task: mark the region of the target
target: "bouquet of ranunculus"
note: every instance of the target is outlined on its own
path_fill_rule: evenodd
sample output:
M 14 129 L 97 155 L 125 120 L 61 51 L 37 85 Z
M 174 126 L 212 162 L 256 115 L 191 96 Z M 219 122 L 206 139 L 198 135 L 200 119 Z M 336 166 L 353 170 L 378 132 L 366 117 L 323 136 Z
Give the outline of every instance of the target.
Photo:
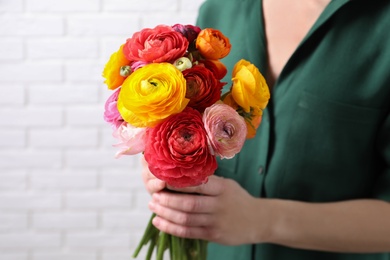
M 199 185 L 207 182 L 208 177 L 213 174 L 217 167 L 216 157 L 230 159 L 240 151 L 246 139 L 254 136 L 261 121 L 262 111 L 266 106 L 270 96 L 269 90 L 264 78 L 254 65 L 244 60 L 237 61 L 232 73 L 232 85 L 229 91 L 221 97 L 222 89 L 226 83 L 221 82 L 228 71 L 220 59 L 229 54 L 231 46 L 229 40 L 220 31 L 209 28 L 202 30 L 197 26 L 177 24 L 173 26 L 160 25 L 152 29 L 148 28 L 135 33 L 111 56 L 103 71 L 103 75 L 108 88 L 115 91 L 108 99 L 105 105 L 104 119 L 113 126 L 113 136 L 120 141 L 115 146 L 122 148 L 116 156 L 143 153 L 151 173 L 171 186 L 180 188 Z M 191 259 L 205 259 L 207 242 L 199 240 L 178 238 L 157 230 L 152 224 L 151 219 L 134 255 L 135 258 L 143 246 L 150 243 L 146 259 L 150 259 L 155 247 L 157 251 L 157 259 L 162 259 L 164 251 L 168 248 L 172 260 Z

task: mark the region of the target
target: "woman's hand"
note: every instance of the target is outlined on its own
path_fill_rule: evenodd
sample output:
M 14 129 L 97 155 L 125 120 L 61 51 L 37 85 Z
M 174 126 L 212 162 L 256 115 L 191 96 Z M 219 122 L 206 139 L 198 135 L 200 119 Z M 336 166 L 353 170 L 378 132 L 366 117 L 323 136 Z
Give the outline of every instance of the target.
M 152 194 L 154 193 L 162 190 L 166 187 L 166 183 L 165 182 L 158 179 L 149 171 L 148 165 L 143 156 L 142 159 L 142 167 L 143 165 L 142 173 L 143 181 L 146 188 L 149 193 Z
M 208 183 L 195 187 L 180 189 L 167 188 L 179 192 L 159 191 L 158 193 L 155 184 L 150 184 L 150 190 L 154 190 L 152 200 L 149 204 L 150 209 L 157 214 L 152 223 L 159 229 L 170 234 L 181 237 L 202 239 L 228 245 L 234 245 L 258 242 L 259 238 L 258 234 L 266 235 L 266 224 L 254 214 L 254 210 L 258 207 L 259 199 L 255 199 L 234 181 L 215 176 L 210 176 Z

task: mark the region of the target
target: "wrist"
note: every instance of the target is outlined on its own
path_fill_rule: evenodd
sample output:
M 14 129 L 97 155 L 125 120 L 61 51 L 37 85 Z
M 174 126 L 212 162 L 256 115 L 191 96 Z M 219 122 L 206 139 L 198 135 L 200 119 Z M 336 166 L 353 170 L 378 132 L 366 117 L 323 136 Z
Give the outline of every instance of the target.
M 255 244 L 258 243 L 272 243 L 276 241 L 277 228 L 278 218 L 280 216 L 278 204 L 276 199 L 254 198 L 255 202 L 255 214 L 253 214 L 253 228 L 253 233 L 251 239 L 251 243 Z

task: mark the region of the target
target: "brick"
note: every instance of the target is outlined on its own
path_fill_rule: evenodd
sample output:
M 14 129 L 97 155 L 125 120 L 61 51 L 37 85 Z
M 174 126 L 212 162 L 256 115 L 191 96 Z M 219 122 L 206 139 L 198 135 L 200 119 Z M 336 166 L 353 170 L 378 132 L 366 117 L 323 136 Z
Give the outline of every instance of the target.
M 79 251 L 81 252 L 74 252 L 74 250 L 71 251 L 73 252 L 64 252 L 63 250 L 59 250 L 51 252 L 41 251 L 35 250 L 32 255 L 32 260 L 97 260 L 98 258 L 97 253 L 93 251 L 89 252 Z
M 104 249 L 102 255 L 102 260 L 127 260 L 132 259 L 132 254 L 133 256 L 134 250 L 133 249 L 127 250 L 112 250 Z M 146 259 L 146 253 L 145 255 L 143 251 L 145 251 L 147 250 L 145 246 L 145 249 L 140 252 L 137 258 L 138 259 Z M 163 259 L 169 259 L 169 257 L 167 257 Z M 156 258 L 151 258 L 154 259 Z
M 5 108 L 0 109 L 0 126 L 15 127 L 38 126 L 42 127 L 45 126 L 61 126 L 63 122 L 63 112 L 61 108 L 55 107 L 29 107 L 27 108 Z
M 151 28 L 155 27 L 155 26 L 160 24 L 173 25 L 177 23 L 186 24 L 195 24 L 197 16 L 195 12 L 193 14 L 192 12 L 188 13 L 178 13 L 172 12 L 171 14 L 165 13 L 148 13 L 142 16 L 141 25 L 142 28 L 148 27 Z
M 59 248 L 61 245 L 61 237 L 60 233 L 35 233 L 31 232 L 9 233 L 4 234 L 0 234 L 0 249 L 7 248 Z
M 108 229 L 120 229 L 124 230 L 129 229 L 130 232 L 134 232 L 134 230 L 141 232 L 143 232 L 148 223 L 149 220 L 152 214 L 151 212 L 143 212 L 121 211 L 108 211 L 103 213 L 103 218 L 102 222 L 103 224 L 103 228 Z
M 14 230 L 17 229 L 26 229 L 28 224 L 28 218 L 27 213 L 18 213 L 0 212 L 0 231 Z
M 105 62 L 87 62 L 81 61 L 83 62 L 68 62 L 65 66 L 65 78 L 66 80 L 75 81 L 82 81 L 93 82 L 99 84 L 102 90 L 108 88 L 103 85 L 104 79 L 102 76 L 102 74 L 104 67 Z
M 70 170 L 70 173 L 53 173 L 53 170 L 37 170 L 33 171 L 30 175 L 30 183 L 31 187 L 35 190 L 41 189 L 48 190 L 78 190 L 93 189 L 97 188 L 97 173 L 93 170 L 89 170 L 81 169 L 79 170 Z
M 97 231 L 98 232 L 90 232 L 86 233 L 76 232 L 68 232 L 65 239 L 67 247 L 72 248 L 70 249 L 77 248 L 94 248 L 98 249 L 105 248 L 128 248 L 130 244 L 130 235 L 125 233 L 105 233 Z
M 21 252 L 21 250 L 18 250 L 14 252 L 12 252 L 1 250 L 0 253 L 0 260 L 28 260 L 28 252 Z
M 139 26 L 139 17 L 136 15 L 120 15 L 116 14 L 111 16 L 104 16 L 100 15 L 76 15 L 68 17 L 68 34 L 72 36 L 105 36 L 103 37 L 111 36 L 115 36 L 130 37 L 134 32 L 138 30 Z
M 23 0 L 13 0 L 11 1 L 2 1 L 0 7 L 0 12 L 22 12 L 23 10 Z M 0 260 L 2 260 L 1 257 Z
M 55 192 L 49 193 L 20 193 L 12 192 L 14 193 L 8 192 L 10 193 L 0 193 L 0 209 L 24 210 L 33 209 L 59 209 L 61 206 L 61 195 Z
M 103 116 L 104 112 L 104 106 L 102 105 L 97 106 L 87 105 L 89 106 L 86 105 L 82 106 L 75 106 L 71 107 L 66 110 L 66 121 L 67 121 L 69 125 L 76 126 L 101 126 L 106 125 L 106 121 L 105 123 Z
M 102 188 L 116 190 L 123 189 L 128 190 L 132 190 L 135 188 L 142 188 L 144 187 L 142 179 L 142 173 L 140 168 L 120 168 L 119 169 L 107 168 L 103 169 L 101 175 L 101 182 Z
M 117 143 L 118 143 L 118 139 L 114 138 L 112 134 L 113 132 L 113 130 L 110 124 L 106 122 L 106 126 L 102 127 L 101 132 L 101 142 L 102 146 L 108 149 L 113 151 L 114 154 L 119 149 L 112 146 Z
M 36 59 L 80 59 L 97 58 L 99 54 L 98 45 L 98 41 L 91 39 L 65 39 L 62 38 L 58 39 L 41 39 L 27 40 L 27 58 Z M 60 2 L 66 2 L 65 0 Z M 51 4 L 53 6 L 57 6 L 52 4 Z
M 19 60 L 23 59 L 24 56 L 23 43 L 22 39 L 9 39 L 5 38 L 7 39 L 2 39 L 0 42 L 0 60 Z M 1 6 L 3 5 L 0 5 L 0 13 L 1 11 Z M 7 1 L 12 3 L 14 1 Z
M 1 172 L 0 175 L 0 190 L 22 190 L 26 188 L 27 186 L 27 176 L 25 171 L 21 170 L 13 170 L 11 171 L 5 172 Z
M 12 83 L 8 84 L 0 84 L 0 105 L 6 105 L 14 107 L 15 106 L 19 106 L 24 104 L 25 102 L 25 90 L 23 86 L 23 85 Z
M 5 36 L 59 36 L 64 34 L 64 22 L 61 17 L 42 15 L 37 16 L 31 15 L 16 15 L 6 15 L 0 16 L 0 24 L 2 25 L 0 28 L 0 35 Z
M 0 148 L 21 148 L 26 146 L 26 135 L 25 130 L 17 129 L 13 129 L 13 130 L 5 128 L 6 129 L 0 129 Z
M 132 194 L 127 192 L 117 193 L 90 192 L 74 192 L 66 194 L 65 200 L 66 198 L 66 207 L 70 209 L 108 209 L 123 208 L 127 209 L 131 208 L 132 204 Z
M 61 81 L 63 78 L 63 74 L 62 65 L 58 63 L 36 63 L 20 63 L 4 64 L 0 64 L 0 82 L 15 82 L 15 78 L 19 82 L 30 83 L 36 81 L 42 82 L 53 81 Z
M 96 128 L 82 129 L 78 129 L 70 128 L 64 129 L 53 128 L 51 129 L 35 129 L 31 130 L 30 135 L 30 145 L 33 147 L 53 148 L 64 147 L 96 147 L 98 143 L 98 131 Z
M 163 0 L 165 1 L 157 0 L 142 1 L 134 0 L 103 0 L 103 10 L 106 11 L 122 11 L 120 12 L 126 11 L 143 12 L 158 11 L 167 12 L 172 11 L 176 11 L 178 8 L 178 0 Z
M 93 212 L 45 212 L 43 213 L 34 213 L 32 220 L 32 227 L 35 229 L 92 229 L 97 227 L 97 219 L 98 221 L 97 213 Z
M 54 84 L 49 84 L 29 85 L 29 102 L 33 104 L 88 104 L 95 103 L 99 101 L 99 86 L 92 84 L 88 84 L 84 83 L 80 84 L 74 84 L 52 83 Z
M 115 159 L 115 152 L 108 151 L 92 150 L 69 150 L 65 152 L 65 159 L 68 166 L 73 167 L 95 167 L 99 168 L 104 167 L 125 167 L 127 166 L 130 170 L 134 165 L 134 156 L 124 156 L 118 159 Z
M 69 0 L 56 2 L 54 5 L 51 1 L 43 0 L 28 0 L 26 3 L 26 10 L 34 12 L 94 12 L 99 11 L 100 7 L 99 0 Z
M 192 13 L 197 13 L 202 3 L 206 1 L 204 0 L 194 0 L 190 1 L 182 0 L 180 2 L 180 11 L 186 11 Z
M 6 168 L 25 167 L 30 168 L 30 167 L 53 168 L 62 167 L 62 160 L 61 151 L 45 151 L 23 150 L 24 151 L 10 150 L 4 151 L 0 150 L 0 168 Z
M 104 61 L 107 62 L 112 54 L 117 51 L 121 45 L 125 43 L 127 38 L 131 37 L 131 35 L 126 36 L 128 37 L 113 37 L 107 38 L 109 39 L 103 38 L 101 41 L 101 50 L 100 54 Z
M 142 211 L 149 211 L 148 204 L 150 200 L 151 200 L 150 195 L 146 190 L 145 188 L 141 188 L 143 189 L 138 189 L 136 190 L 135 201 L 135 209 Z

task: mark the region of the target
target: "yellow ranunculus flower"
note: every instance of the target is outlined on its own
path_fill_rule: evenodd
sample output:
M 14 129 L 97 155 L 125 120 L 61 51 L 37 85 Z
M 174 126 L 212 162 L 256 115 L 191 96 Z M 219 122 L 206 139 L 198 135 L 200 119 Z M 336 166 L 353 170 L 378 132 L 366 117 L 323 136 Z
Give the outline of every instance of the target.
M 173 65 L 169 63 L 152 63 L 138 69 L 134 72 L 124 81 L 119 95 L 117 104 L 119 112 L 125 121 L 137 127 L 152 127 L 171 115 L 182 112 L 190 100 L 185 98 L 186 90 L 186 82 L 182 73 Z
M 130 65 L 130 61 L 126 59 L 123 53 L 123 46 L 125 45 L 121 45 L 118 51 L 112 54 L 109 60 L 105 66 L 103 73 L 103 76 L 105 79 L 104 83 L 108 86 L 109 89 L 113 90 L 117 88 L 122 85 L 122 84 L 125 79 L 126 78 L 120 75 L 120 70 L 122 66 Z
M 251 108 L 260 109 L 264 109 L 266 106 L 270 97 L 269 89 L 265 79 L 256 66 L 245 60 L 241 60 L 236 63 L 232 73 L 232 77 L 233 85 L 231 90 L 233 98 L 239 106 L 241 106 L 245 112 L 249 113 Z

